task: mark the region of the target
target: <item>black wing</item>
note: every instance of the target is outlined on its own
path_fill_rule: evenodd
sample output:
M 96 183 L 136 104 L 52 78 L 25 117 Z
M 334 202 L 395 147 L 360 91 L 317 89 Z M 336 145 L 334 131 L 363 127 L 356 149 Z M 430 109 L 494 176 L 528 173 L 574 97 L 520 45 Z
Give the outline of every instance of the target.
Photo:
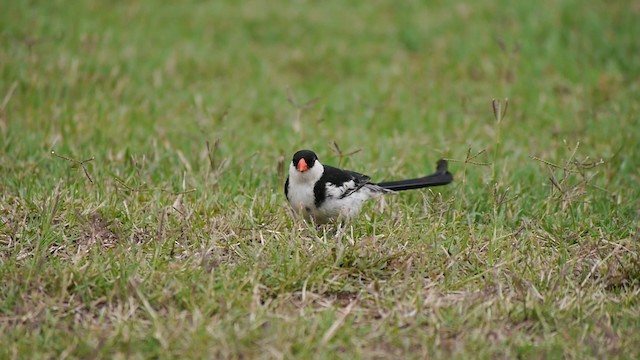
M 288 195 L 289 179 L 289 177 L 287 177 L 284 187 L 285 198 L 286 196 L 287 200 L 289 200 Z
M 314 194 L 316 206 L 320 206 L 325 200 L 327 196 L 327 191 L 326 184 L 332 185 L 338 188 L 343 188 L 339 198 L 347 197 L 367 184 L 370 184 L 370 177 L 366 175 L 325 165 L 323 174 L 319 181 L 314 185 Z

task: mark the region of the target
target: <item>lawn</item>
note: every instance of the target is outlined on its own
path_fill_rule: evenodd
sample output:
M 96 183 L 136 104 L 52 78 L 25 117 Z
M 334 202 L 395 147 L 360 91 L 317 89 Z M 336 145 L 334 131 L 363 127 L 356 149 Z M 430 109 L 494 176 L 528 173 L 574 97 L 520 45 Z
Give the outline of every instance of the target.
M 120 1 L 4 0 L 0 18 L 0 358 L 639 358 L 640 352 L 640 8 L 638 1 L 543 0 L 538 2 L 359 1 Z M 393 195 L 367 205 L 360 217 L 338 232 L 331 226 L 317 227 L 292 219 L 282 189 L 292 154 L 302 148 L 315 149 L 323 163 L 354 169 L 380 181 L 419 176 L 432 172 L 438 159 L 447 158 L 456 181 L 448 186 Z

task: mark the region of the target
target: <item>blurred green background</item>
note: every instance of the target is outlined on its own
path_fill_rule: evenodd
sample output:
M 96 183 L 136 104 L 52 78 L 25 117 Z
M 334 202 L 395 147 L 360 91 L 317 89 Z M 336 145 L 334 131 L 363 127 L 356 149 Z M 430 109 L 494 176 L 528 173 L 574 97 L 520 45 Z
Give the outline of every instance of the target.
M 335 350 L 344 357 L 407 356 L 530 356 L 539 350 L 552 357 L 638 355 L 630 344 L 637 340 L 637 241 L 640 152 L 640 3 L 636 1 L 360 1 L 18 1 L 0 0 L 0 193 L 3 299 L 0 304 L 3 356 L 29 355 L 94 357 L 133 352 L 143 356 L 332 356 Z M 437 158 L 448 158 L 457 182 L 432 196 L 416 191 L 391 200 L 391 211 L 356 222 L 352 240 L 373 246 L 366 254 L 298 233 L 288 216 L 281 190 L 290 156 L 301 147 L 315 150 L 324 163 L 344 166 L 381 180 L 423 175 L 432 171 Z M 322 312 L 309 303 L 293 307 L 285 300 L 303 290 L 340 297 L 346 289 L 356 293 L 382 277 L 402 282 L 381 284 L 382 300 L 367 292 L 336 336 L 322 340 L 342 313 L 335 309 Z M 426 298 L 454 296 L 499 286 L 517 293 L 529 282 L 546 299 L 527 311 L 527 299 L 539 299 L 531 293 L 490 299 L 488 304 L 444 302 L 442 313 L 416 320 L 399 314 Z M 221 254 L 214 271 L 193 259 L 214 245 Z M 498 124 L 492 110 L 492 99 L 509 99 L 507 115 Z M 82 298 L 82 313 L 98 322 L 87 325 L 64 306 Z M 389 235 L 382 249 L 368 242 L 378 230 Z M 133 304 L 132 317 L 124 320 L 113 314 L 127 304 Z M 361 264 L 348 267 L 336 260 L 343 251 Z M 219 310 L 217 295 L 234 304 L 229 313 Z M 422 287 L 425 277 L 434 280 L 437 295 Z M 460 266 L 441 261 L 444 247 Z M 271 323 L 273 331 L 262 331 L 254 319 Z M 157 323 L 156 310 L 168 324 L 164 331 Z M 45 320 L 35 315 L 34 309 L 47 309 Z M 592 346 L 584 346 L 586 333 L 593 333 Z M 384 258 L 398 243 L 408 246 Z M 394 314 L 393 322 L 370 314 Z M 521 310 L 523 323 L 508 320 Z M 363 151 L 340 157 L 334 143 L 344 152 Z M 254 304 L 256 294 L 272 299 Z M 404 258 L 401 269 L 388 264 Z M 89 248 L 86 257 L 69 259 Z M 238 320 L 251 311 L 252 321 Z

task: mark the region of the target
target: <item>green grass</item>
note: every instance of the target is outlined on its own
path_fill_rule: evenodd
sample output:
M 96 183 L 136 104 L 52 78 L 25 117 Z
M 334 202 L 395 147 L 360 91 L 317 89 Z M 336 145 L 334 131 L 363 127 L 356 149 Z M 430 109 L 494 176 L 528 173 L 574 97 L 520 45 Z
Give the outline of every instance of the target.
M 639 260 L 640 138 L 640 7 L 633 1 L 452 2 L 388 1 L 214 1 L 31 1 L 3 1 L 0 17 L 0 358 L 201 358 L 501 358 L 638 358 L 640 354 L 640 265 Z M 324 163 L 342 165 L 381 180 L 422 175 L 432 171 L 438 158 L 448 158 L 456 180 L 451 186 L 387 197 L 384 206 L 373 203 L 337 238 L 330 229 L 314 229 L 292 221 L 281 189 L 291 154 L 302 147 L 316 150 Z M 508 97 L 507 113 L 499 122 L 492 111 L 492 98 L 504 106 Z M 338 156 L 334 142 L 346 153 L 361 149 L 356 155 Z

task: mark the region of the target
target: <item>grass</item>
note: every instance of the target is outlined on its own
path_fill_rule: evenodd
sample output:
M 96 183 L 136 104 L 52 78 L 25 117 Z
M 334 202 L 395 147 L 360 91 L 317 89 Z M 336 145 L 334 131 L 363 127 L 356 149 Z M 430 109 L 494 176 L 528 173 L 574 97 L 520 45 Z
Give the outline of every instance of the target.
M 511 2 L 328 1 L 164 2 L 145 0 L 130 2 L 5 1 L 0 19 L 0 358 L 405 358 L 566 358 L 638 358 L 640 354 L 639 174 L 640 54 L 640 8 L 636 2 L 575 1 Z M 328 229 L 314 229 L 291 220 L 282 191 L 286 167 L 294 150 L 313 148 L 324 162 L 362 171 L 381 181 L 430 173 L 439 157 L 448 158 L 456 180 L 452 186 L 388 197 L 383 206 L 372 204 L 338 237 Z M 493 113 L 492 101 L 503 110 Z

